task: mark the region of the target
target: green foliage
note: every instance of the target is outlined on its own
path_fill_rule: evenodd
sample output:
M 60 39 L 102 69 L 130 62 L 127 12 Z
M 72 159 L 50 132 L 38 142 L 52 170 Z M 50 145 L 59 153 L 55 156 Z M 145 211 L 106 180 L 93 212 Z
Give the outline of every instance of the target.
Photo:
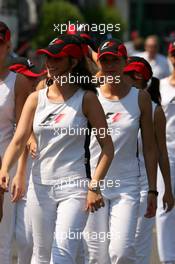
M 88 23 L 106 24 L 114 24 L 112 25 L 120 24 L 120 31 L 115 31 L 111 32 L 114 37 L 121 38 L 123 34 L 126 29 L 126 24 L 125 24 L 121 15 L 119 11 L 116 7 L 111 7 L 101 6 L 94 9 L 90 9 L 90 8 L 85 10 L 84 13 L 85 18 Z
M 111 32 L 114 37 L 121 38 L 126 28 L 126 24 L 125 24 L 119 11 L 116 7 L 114 8 L 103 6 L 96 6 L 92 9 L 87 6 L 83 11 L 83 16 L 77 6 L 74 5 L 67 1 L 59 0 L 47 0 L 42 7 L 40 21 L 37 34 L 34 38 L 32 44 L 33 48 L 35 48 L 47 46 L 50 41 L 58 36 L 60 32 L 57 30 L 54 31 L 55 25 L 59 25 L 64 24 L 69 20 L 77 25 L 77 21 L 81 23 L 95 24 L 99 25 L 100 24 L 114 24 L 112 25 L 120 24 L 120 32 L 115 29 Z M 95 37 L 100 40 L 101 37 L 103 37 L 103 34 L 98 34 L 97 32 L 93 32 Z
M 83 22 L 84 20 L 83 16 L 82 15 L 78 8 L 74 5 L 68 2 L 61 0 L 54 0 L 52 1 L 48 1 L 44 3 L 42 8 L 40 22 L 38 27 L 39 29 L 32 43 L 34 48 L 47 46 L 50 41 L 58 36 L 61 33 L 57 30 L 53 31 L 55 30 L 54 23 L 57 27 L 58 23 L 59 25 L 64 24 L 69 20 L 75 23 L 77 22 L 75 21 Z

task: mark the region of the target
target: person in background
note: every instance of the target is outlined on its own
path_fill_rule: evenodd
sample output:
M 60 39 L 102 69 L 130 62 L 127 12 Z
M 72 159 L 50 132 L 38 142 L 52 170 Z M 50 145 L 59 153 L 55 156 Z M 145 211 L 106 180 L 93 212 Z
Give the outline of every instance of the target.
M 147 37 L 145 41 L 145 51 L 137 54 L 137 53 L 133 55 L 137 56 L 142 57 L 147 60 L 150 64 L 152 68 L 153 74 L 153 76 L 159 78 L 157 79 L 161 79 L 167 77 L 170 73 L 170 72 L 167 59 L 166 57 L 158 53 L 159 49 L 159 40 L 157 36 L 155 35 L 151 35 Z
M 173 195 L 175 198 L 175 131 L 175 72 L 175 41 L 169 44 L 168 51 L 169 60 L 170 60 L 173 67 L 173 71 L 168 77 L 161 80 L 160 83 L 160 92 L 162 100 L 162 107 L 164 111 L 166 119 L 166 141 L 168 153 L 170 164 L 171 176 L 171 180 Z M 158 189 L 160 193 L 158 200 L 158 206 L 156 218 L 157 236 L 157 240 L 159 256 L 162 263 L 171 264 L 175 264 L 175 208 L 166 214 L 166 208 L 164 208 L 161 202 L 165 187 L 161 177 L 161 173 L 162 172 L 158 171 Z
M 114 158 L 104 181 L 100 186 L 105 199 L 106 206 L 94 214 L 90 214 L 84 232 L 86 256 L 86 263 L 92 264 L 116 264 L 123 263 L 121 264 L 135 263 L 135 237 L 140 199 L 139 171 L 138 162 L 136 155 L 137 147 L 137 140 L 139 128 L 141 125 L 142 136 L 144 144 L 144 156 L 147 162 L 149 189 L 147 193 L 148 197 L 147 209 L 145 211 L 145 216 L 150 218 L 155 216 L 157 195 L 156 186 L 156 173 L 157 165 L 156 152 L 153 133 L 151 109 L 151 101 L 148 94 L 144 91 L 140 91 L 126 81 L 123 73 L 123 69 L 127 60 L 127 52 L 125 47 L 121 41 L 116 39 L 112 39 L 102 42 L 98 50 L 97 58 L 100 68 L 100 75 L 107 77 L 114 77 L 109 79 L 97 89 L 99 100 L 104 110 L 114 145 L 115 153 Z M 90 159 L 92 179 L 95 166 L 100 154 L 100 146 L 92 134 L 90 144 Z M 120 76 L 120 80 L 116 82 L 116 76 Z M 102 239 L 101 234 L 106 234 Z M 95 232 L 96 237 L 92 237 Z
M 129 57 L 128 62 L 124 69 L 124 73 L 129 78 L 128 82 L 129 82 L 134 86 L 139 89 L 146 90 L 150 94 L 152 101 L 152 113 L 154 125 L 154 132 L 157 148 L 159 166 L 161 169 L 165 186 L 166 186 L 164 193 L 160 194 L 163 199 L 162 203 L 167 213 L 171 211 L 174 205 L 174 200 L 171 186 L 170 169 L 166 145 L 166 130 L 165 132 L 166 122 L 165 117 L 163 111 L 161 107 L 161 98 L 159 88 L 159 79 L 152 77 L 152 70 L 150 65 L 145 59 L 138 57 Z M 138 139 L 138 149 L 137 154 L 139 163 L 140 173 L 139 177 L 140 187 L 140 198 L 139 215 L 136 232 L 136 264 L 147 264 L 150 262 L 150 258 L 152 241 L 152 231 L 155 220 L 154 218 L 150 219 L 145 218 L 144 215 L 146 209 L 148 185 L 146 168 L 143 153 L 143 147 L 141 138 L 141 134 L 139 132 Z
M 13 136 L 16 124 L 17 124 L 20 117 L 23 106 L 27 98 L 31 91 L 31 85 L 27 78 L 21 74 L 17 74 L 9 70 L 7 65 L 7 61 L 9 54 L 11 50 L 11 34 L 9 29 L 5 23 L 0 22 L 0 155 L 3 160 L 4 153 Z M 0 263 L 7 264 L 11 264 L 12 260 L 11 256 L 13 235 L 14 235 L 15 215 L 15 207 L 11 200 L 13 200 L 13 197 L 17 190 L 19 191 L 19 195 L 21 198 L 24 194 L 24 184 L 21 177 L 19 175 L 15 175 L 16 169 L 15 166 L 10 172 L 11 179 L 12 184 L 9 188 L 11 192 L 3 192 L 2 187 L 0 190 L 1 204 L 3 200 L 3 209 L 1 206 L 1 218 L 2 216 L 2 208 L 3 210 L 3 217 L 0 223 Z M 20 163 L 18 168 L 20 171 Z
M 13 202 L 16 202 L 16 208 L 15 231 L 15 237 L 17 244 L 17 248 L 18 264 L 30 264 L 31 262 L 33 251 L 33 240 L 32 235 L 31 218 L 31 212 L 27 211 L 26 200 L 26 195 L 19 200 L 18 194 L 14 195 Z M 31 92 L 35 91 L 36 86 L 41 79 L 45 78 L 47 74 L 47 70 L 43 69 L 42 71 L 27 58 L 23 57 L 17 57 L 10 60 L 9 64 L 9 70 L 22 75 L 26 77 L 31 87 Z M 20 170 L 17 170 L 16 175 L 22 176 L 25 180 L 25 192 L 27 192 L 29 182 L 29 178 L 32 165 L 33 162 L 31 157 L 28 155 L 28 151 L 31 147 L 30 148 L 30 144 L 32 144 L 34 135 L 32 134 L 27 143 L 27 148 L 23 157 L 20 161 L 21 163 Z

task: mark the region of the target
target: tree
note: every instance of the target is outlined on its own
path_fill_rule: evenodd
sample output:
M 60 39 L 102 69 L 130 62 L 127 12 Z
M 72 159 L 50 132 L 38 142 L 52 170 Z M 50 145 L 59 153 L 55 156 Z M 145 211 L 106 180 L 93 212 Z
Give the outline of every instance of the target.
M 77 21 L 83 23 L 84 19 L 79 9 L 74 5 L 68 2 L 66 2 L 62 0 L 55 0 L 51 1 L 47 1 L 43 4 L 41 12 L 40 21 L 38 28 L 37 37 L 36 35 L 33 41 L 33 47 L 35 48 L 47 46 L 50 41 L 55 38 L 61 33 L 58 29 L 62 28 L 65 29 L 65 25 L 67 21 L 72 21 L 73 23 L 77 23 Z
M 87 22 L 91 24 L 96 23 L 99 25 L 102 24 L 108 25 L 111 24 L 115 25 L 120 24 L 120 30 L 115 30 L 108 32 L 110 31 L 106 32 L 105 36 L 108 33 L 112 33 L 112 36 L 118 38 L 122 39 L 122 36 L 126 28 L 126 24 L 125 24 L 121 15 L 118 9 L 114 7 L 100 6 L 93 9 L 89 8 L 85 10 L 84 11 L 84 15 Z M 99 34 L 97 38 L 101 38 L 105 35 L 103 34 Z M 117 29 L 117 26 L 116 27 Z

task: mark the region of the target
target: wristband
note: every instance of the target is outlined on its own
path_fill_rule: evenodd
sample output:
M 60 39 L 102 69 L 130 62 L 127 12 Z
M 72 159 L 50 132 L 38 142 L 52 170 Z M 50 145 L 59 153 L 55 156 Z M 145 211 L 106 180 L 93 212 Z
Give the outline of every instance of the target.
M 158 191 L 154 190 L 150 190 L 149 189 L 148 194 L 151 193 L 155 195 L 157 198 L 158 194 Z
M 94 192 L 98 194 L 101 193 L 100 187 L 98 186 L 96 187 L 88 187 L 88 190 Z

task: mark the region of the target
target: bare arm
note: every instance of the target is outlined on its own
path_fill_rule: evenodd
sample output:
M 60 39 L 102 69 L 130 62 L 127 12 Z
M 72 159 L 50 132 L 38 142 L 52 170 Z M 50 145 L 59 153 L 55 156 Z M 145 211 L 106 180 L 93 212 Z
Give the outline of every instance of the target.
M 27 148 L 29 153 L 32 157 L 34 159 L 36 157 L 37 145 L 36 139 L 34 134 L 32 130 L 32 133 L 27 143 Z M 37 90 L 35 91 L 38 91 L 45 88 L 46 86 L 46 79 L 44 79 L 40 81 L 37 85 L 35 89 Z
M 149 190 L 154 191 L 156 191 L 157 177 L 157 158 L 156 147 L 153 128 L 152 115 L 152 105 L 150 97 L 148 93 L 142 90 L 140 90 L 139 95 L 139 104 L 141 112 L 141 120 L 140 118 L 141 131 L 143 146 L 143 153 L 145 161 L 145 165 L 147 173 Z M 156 213 L 157 203 L 157 198 L 155 194 L 156 193 L 150 193 L 149 191 L 147 201 L 147 207 L 145 215 L 145 217 L 149 218 L 154 217 Z
M 167 211 L 171 210 L 174 204 L 174 200 L 173 198 L 171 185 L 170 168 L 168 155 L 167 151 L 166 140 L 166 119 L 163 111 L 161 107 L 162 106 L 157 106 L 155 110 L 154 119 L 155 136 L 156 140 L 158 159 L 159 166 L 162 174 L 165 186 L 165 193 L 163 198 L 164 210 L 166 203 L 168 207 Z
M 105 176 L 112 161 L 114 153 L 114 149 L 112 141 L 111 136 L 107 134 L 108 125 L 107 124 L 104 112 L 100 103 L 98 100 L 97 96 L 92 92 L 88 92 L 85 96 L 84 101 L 84 112 L 88 119 L 92 127 L 99 131 L 100 128 L 104 128 L 106 132 L 104 138 L 99 136 L 101 135 L 99 134 L 97 135 L 97 139 L 102 149 L 93 178 L 94 180 L 98 181 L 102 180 Z
M 3 183 L 3 173 L 7 174 L 9 170 L 12 166 L 18 159 L 19 157 L 23 152 L 25 148 L 28 139 L 32 131 L 32 127 L 34 115 L 37 104 L 37 92 L 33 92 L 28 98 L 24 106 L 18 125 L 14 136 L 12 140 L 7 149 L 3 158 L 1 171 L 0 180 L 0 184 L 3 188 L 7 188 L 7 182 L 6 182 L 4 187 Z
M 31 83 L 25 76 L 18 74 L 17 77 L 15 85 L 15 116 L 16 124 L 17 126 L 21 115 L 22 110 L 27 98 L 32 91 L 32 88 Z M 25 170 L 27 161 L 27 147 L 24 151 L 24 152 L 19 159 L 18 163 L 17 172 L 15 172 L 19 175 L 24 175 Z
M 92 212 L 99 209 L 99 208 L 104 206 L 104 203 L 103 198 L 101 194 L 100 189 L 96 192 L 93 192 L 92 189 L 94 187 L 99 187 L 99 183 L 105 176 L 107 172 L 113 158 L 114 153 L 114 149 L 111 137 L 105 133 L 105 134 L 104 138 L 100 138 L 100 132 L 98 136 L 97 134 L 97 139 L 101 147 L 101 153 L 96 167 L 95 172 L 89 185 L 90 190 L 88 191 L 87 200 L 86 210 L 90 210 Z M 84 95 L 83 110 L 84 114 L 86 115 L 92 127 L 96 129 L 98 133 L 100 128 L 104 128 L 106 132 L 107 131 L 108 126 L 107 125 L 103 109 L 96 95 L 92 92 L 87 92 L 85 96 Z
M 16 125 L 17 125 L 25 102 L 28 96 L 32 91 L 32 83 L 29 79 L 24 76 L 20 74 L 17 74 L 15 85 L 15 115 Z M 26 168 L 28 153 L 27 146 L 24 151 L 21 155 L 18 161 L 18 164 L 16 173 L 12 181 L 11 189 L 12 197 L 12 201 L 16 201 L 17 197 L 19 199 L 25 192 L 25 176 Z M 17 196 L 18 193 L 18 197 Z
M 45 88 L 46 86 L 46 79 L 44 79 L 40 81 L 37 85 L 35 90 L 37 91 Z
M 156 146 L 154 136 L 153 126 L 152 117 L 152 106 L 150 97 L 148 93 L 144 91 L 140 91 L 139 98 L 139 103 L 141 111 L 141 118 L 140 122 L 141 126 L 141 131 L 143 146 L 143 151 L 148 179 L 149 189 L 154 190 L 156 190 L 157 178 L 157 163 Z

